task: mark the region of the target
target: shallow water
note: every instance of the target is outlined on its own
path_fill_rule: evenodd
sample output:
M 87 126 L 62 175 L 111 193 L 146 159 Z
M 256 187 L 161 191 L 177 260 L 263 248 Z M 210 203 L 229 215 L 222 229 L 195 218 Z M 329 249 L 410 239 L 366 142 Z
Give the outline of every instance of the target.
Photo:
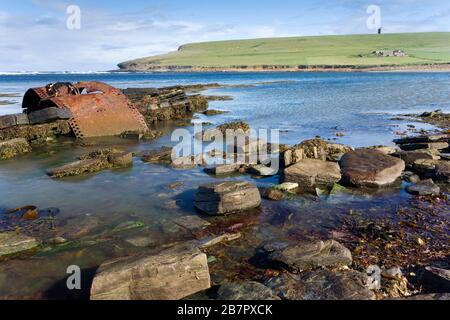
M 125 241 L 138 237 L 147 239 L 147 247 L 157 248 L 163 244 L 193 238 L 192 234 L 183 232 L 170 221 L 176 217 L 195 214 L 192 204 L 193 195 L 199 184 L 219 180 L 204 173 L 201 168 L 181 171 L 162 165 L 145 164 L 136 157 L 132 168 L 117 170 L 107 170 L 97 174 L 59 180 L 53 180 L 46 175 L 46 170 L 73 160 L 79 155 L 100 147 L 113 146 L 132 151 L 148 150 L 172 144 L 168 135 L 154 142 L 136 142 L 120 139 L 99 139 L 93 146 L 85 147 L 69 139 L 58 141 L 27 155 L 0 162 L 0 209 L 34 205 L 41 209 L 55 207 L 61 209 L 56 219 L 62 223 L 57 233 L 88 223 L 95 226 L 75 242 L 76 246 L 58 251 L 53 248 L 30 257 L 21 257 L 0 263 L 0 298 L 61 298 L 68 294 L 64 289 L 65 268 L 73 263 L 87 270 L 111 258 L 123 256 L 144 250 Z M 440 109 L 450 111 L 450 74 L 386 73 L 259 74 L 127 74 L 0 76 L 0 93 L 24 92 L 27 87 L 41 86 L 54 81 L 100 80 L 122 88 L 131 87 L 150 87 L 202 83 L 246 84 L 255 86 L 207 90 L 207 94 L 231 95 L 235 100 L 210 102 L 210 108 L 232 111 L 223 115 L 199 118 L 218 124 L 234 119 L 241 119 L 250 123 L 256 129 L 269 127 L 283 130 L 280 136 L 282 143 L 295 143 L 317 135 L 355 146 L 391 144 L 396 131 L 403 130 L 409 122 L 389 120 L 393 115 Z M 225 221 L 221 218 L 205 218 L 214 224 L 217 231 L 224 231 L 227 226 L 244 221 L 246 226 L 244 239 L 231 248 L 230 255 L 237 261 L 251 255 L 256 245 L 268 240 L 276 240 L 326 237 L 352 209 L 374 217 L 393 215 L 398 206 L 408 205 L 411 197 L 399 186 L 392 189 L 370 195 L 353 193 L 321 198 L 300 195 L 279 203 L 265 202 L 260 210 Z M 225 179 L 245 179 L 262 186 L 277 183 L 277 178 L 259 179 L 244 175 Z M 227 270 L 222 261 L 214 270 L 213 280 L 218 282 L 233 270 Z M 143 227 L 128 230 L 114 231 L 117 226 L 128 221 L 143 223 Z M 0 107 L 0 112 L 20 112 L 20 105 Z M 174 127 L 171 123 L 163 129 L 169 134 Z M 336 138 L 336 132 L 345 132 L 345 137 Z M 33 234 L 38 227 L 30 226 L 29 232 Z M 182 184 L 174 188 L 168 186 L 178 182 Z

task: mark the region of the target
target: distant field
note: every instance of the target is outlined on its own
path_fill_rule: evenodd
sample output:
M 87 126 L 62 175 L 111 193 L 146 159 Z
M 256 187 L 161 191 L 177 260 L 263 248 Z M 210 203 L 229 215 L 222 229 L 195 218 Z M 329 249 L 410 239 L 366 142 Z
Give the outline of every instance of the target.
M 398 65 L 412 65 L 450 63 L 450 33 L 422 33 L 363 35 L 324 36 L 302 37 L 255 39 L 199 43 L 183 45 L 178 51 L 156 56 L 143 58 L 125 62 L 118 65 L 123 69 L 130 68 L 142 69 L 169 66 L 216 67 L 247 66 L 259 66 L 263 65 L 280 66 L 375 66 Z M 378 57 L 371 53 L 376 50 L 396 50 L 397 48 L 403 50 L 409 55 L 405 57 Z

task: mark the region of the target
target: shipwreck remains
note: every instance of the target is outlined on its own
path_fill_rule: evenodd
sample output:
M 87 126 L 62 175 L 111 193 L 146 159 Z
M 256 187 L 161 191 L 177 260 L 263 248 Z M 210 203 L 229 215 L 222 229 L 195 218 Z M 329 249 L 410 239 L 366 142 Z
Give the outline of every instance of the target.
M 48 121 L 54 121 L 60 119 L 69 119 L 70 126 L 77 138 L 108 136 L 118 135 L 126 131 L 139 131 L 146 132 L 148 128 L 144 118 L 128 99 L 120 90 L 101 82 L 80 82 L 75 84 L 67 83 L 60 83 L 50 84 L 44 87 L 34 88 L 28 90 L 25 94 L 22 106 L 31 124 L 42 123 Z

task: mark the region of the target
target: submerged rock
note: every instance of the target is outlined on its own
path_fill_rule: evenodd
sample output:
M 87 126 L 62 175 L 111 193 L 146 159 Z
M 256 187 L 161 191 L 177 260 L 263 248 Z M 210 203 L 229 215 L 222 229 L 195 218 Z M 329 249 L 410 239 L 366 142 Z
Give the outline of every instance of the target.
M 280 298 L 274 294 L 271 289 L 258 282 L 252 281 L 246 281 L 244 282 L 230 283 L 222 284 L 218 290 L 217 299 L 220 300 L 229 300 L 227 301 L 236 300 L 280 300 Z
M 205 168 L 205 172 L 209 174 L 216 175 L 225 175 L 234 173 L 238 172 L 241 166 L 240 164 L 223 164 L 225 165 L 220 165 L 210 168 Z
M 280 201 L 286 198 L 285 194 L 281 191 L 277 189 L 273 188 L 264 188 L 266 189 L 261 190 L 261 196 L 266 199 L 274 201 Z
M 301 188 L 309 191 L 314 189 L 316 187 L 332 187 L 333 185 L 341 180 L 341 175 L 338 163 L 312 159 L 304 159 L 289 167 L 284 170 L 283 178 L 284 182 L 298 183 Z
M 150 163 L 170 163 L 172 158 L 172 148 L 168 147 L 163 147 L 157 150 L 153 150 L 148 152 L 142 156 L 142 161 Z
M 185 248 L 181 246 L 171 248 L 156 254 L 148 253 L 126 258 L 113 260 L 105 263 L 100 266 L 94 278 L 91 289 L 91 300 L 177 300 L 210 288 L 210 278 L 206 255 L 197 249 Z
M 366 285 L 366 275 L 362 273 L 352 270 L 347 270 L 336 272 L 324 269 L 311 272 L 302 273 L 301 275 L 295 275 L 288 273 L 284 273 L 267 281 L 265 284 L 270 288 L 280 297 L 287 300 L 375 300 L 375 295 Z
M 194 200 L 194 206 L 203 213 L 210 215 L 220 215 L 229 214 L 254 208 L 259 207 L 261 203 L 261 199 L 259 191 L 255 185 L 251 183 L 243 181 L 239 182 L 228 182 L 212 183 L 200 186 Z
M 7 159 L 15 157 L 15 156 L 31 152 L 31 148 L 29 144 L 26 139 L 22 138 L 15 138 L 17 139 L 13 139 L 5 141 L 0 141 L 0 159 Z
M 38 240 L 34 238 L 15 232 L 0 232 L 0 257 L 3 256 L 14 254 L 30 250 L 35 248 L 39 246 L 40 244 Z
M 416 184 L 407 187 L 407 192 L 414 195 L 427 196 L 435 195 L 439 195 L 440 193 L 440 187 L 434 184 L 433 180 L 429 179 L 429 180 L 422 181 Z
M 403 160 L 384 154 L 378 151 L 360 149 L 348 153 L 339 161 L 342 174 L 342 181 L 347 184 L 359 187 L 382 187 L 394 183 L 401 175 L 405 168 L 405 164 Z
M 255 165 L 250 167 L 247 171 L 248 172 L 251 174 L 252 174 L 264 177 L 265 176 L 273 176 L 277 174 L 279 170 L 268 167 L 262 164 L 259 165 Z
M 350 251 L 340 243 L 334 240 L 328 240 L 301 244 L 295 246 L 291 246 L 277 250 L 269 254 L 269 260 L 273 262 L 282 264 L 284 266 L 289 270 L 296 273 L 320 267 L 330 267 L 347 266 L 352 263 L 352 256 Z
M 59 178 L 97 172 L 109 168 L 117 168 L 129 166 L 132 164 L 132 153 L 123 152 L 113 149 L 100 149 L 79 157 L 80 160 L 55 168 L 51 169 L 46 173 L 53 178 Z

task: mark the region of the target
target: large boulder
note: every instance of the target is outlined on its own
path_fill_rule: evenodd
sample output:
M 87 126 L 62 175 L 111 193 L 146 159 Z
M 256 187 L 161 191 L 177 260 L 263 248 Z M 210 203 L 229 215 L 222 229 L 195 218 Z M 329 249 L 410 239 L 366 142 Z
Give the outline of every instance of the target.
M 280 300 L 280 298 L 273 293 L 271 289 L 267 287 L 260 283 L 252 281 L 247 281 L 243 282 L 233 283 L 228 283 L 221 285 L 218 291 L 217 299 L 220 300 L 232 301 L 235 300 Z
M 296 273 L 321 267 L 328 267 L 347 266 L 352 263 L 352 256 L 350 251 L 340 243 L 334 240 L 329 240 L 327 241 L 322 241 L 306 243 L 298 245 L 278 248 L 268 255 L 269 260 L 275 263 L 280 264 L 289 270 Z
M 15 156 L 27 153 L 31 151 L 31 148 L 28 142 L 23 138 L 15 138 L 17 139 L 13 139 L 5 141 L 0 141 L 0 159 L 7 159 L 15 157 Z
M 321 139 L 313 139 L 304 141 L 297 145 L 282 152 L 281 157 L 283 164 L 287 167 L 296 163 L 304 159 L 316 159 L 326 161 L 337 161 L 346 153 L 353 150 L 352 148 L 342 144 L 328 142 Z
M 145 254 L 107 262 L 101 265 L 94 278 L 91 289 L 91 300 L 178 300 L 203 290 L 210 288 L 210 278 L 206 255 L 196 248 L 176 247 L 164 251 L 158 254 Z
M 298 183 L 300 188 L 307 190 L 312 190 L 316 187 L 332 187 L 333 185 L 341 180 L 341 175 L 338 163 L 312 159 L 303 159 L 284 170 L 283 178 L 284 182 Z
M 228 182 L 212 183 L 200 186 L 194 200 L 194 206 L 203 213 L 210 215 L 220 215 L 229 214 L 254 208 L 259 207 L 261 203 L 261 197 L 258 189 L 254 184 L 244 181 Z
M 276 294 L 283 299 L 288 300 L 374 300 L 375 296 L 374 292 L 369 290 L 366 284 L 367 276 L 363 273 L 352 270 L 347 270 L 339 272 L 335 272 L 326 269 L 303 273 L 301 275 L 297 275 L 286 273 L 268 280 L 265 284 Z
M 360 149 L 348 153 L 342 157 L 339 163 L 341 168 L 342 176 L 342 182 L 351 185 L 359 187 L 380 187 L 394 183 L 401 175 L 405 168 L 405 162 L 402 160 L 382 153 L 378 151 L 365 149 Z

